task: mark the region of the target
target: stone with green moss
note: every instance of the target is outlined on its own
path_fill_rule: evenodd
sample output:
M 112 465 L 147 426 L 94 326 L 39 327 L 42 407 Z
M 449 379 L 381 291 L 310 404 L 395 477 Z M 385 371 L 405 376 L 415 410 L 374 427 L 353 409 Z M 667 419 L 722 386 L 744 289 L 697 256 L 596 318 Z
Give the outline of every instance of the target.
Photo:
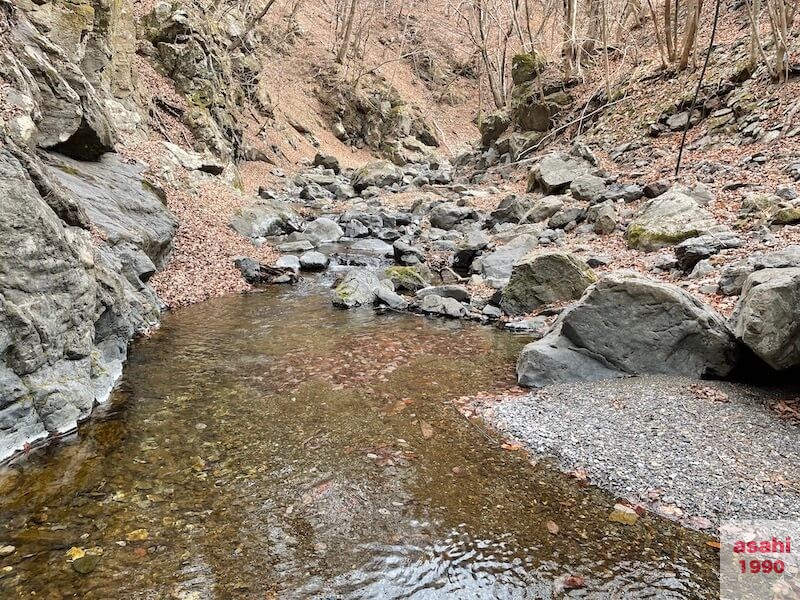
M 543 71 L 547 63 L 534 52 L 516 54 L 512 59 L 512 78 L 515 85 L 520 85 L 534 80 Z
M 675 245 L 687 239 L 708 233 L 719 227 L 712 215 L 700 207 L 694 199 L 688 195 L 672 190 L 648 202 L 639 212 L 627 229 L 626 236 L 629 247 L 647 251 L 652 251 Z
M 775 225 L 792 225 L 800 223 L 800 205 L 793 205 L 791 206 L 786 206 L 779 208 L 771 218 L 771 223 Z
M 430 282 L 421 274 L 417 267 L 401 266 L 394 266 L 385 269 L 385 277 L 391 281 L 394 285 L 396 290 L 414 292 L 429 286 Z

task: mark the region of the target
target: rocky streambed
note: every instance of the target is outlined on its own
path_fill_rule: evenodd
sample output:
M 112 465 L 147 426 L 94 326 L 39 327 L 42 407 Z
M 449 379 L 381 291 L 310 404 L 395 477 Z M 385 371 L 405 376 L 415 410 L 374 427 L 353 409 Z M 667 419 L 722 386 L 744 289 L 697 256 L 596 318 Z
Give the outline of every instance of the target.
M 429 319 L 407 314 L 333 310 L 325 287 L 331 283 L 306 277 L 299 285 L 207 302 L 166 316 L 159 332 L 134 344 L 121 388 L 93 420 L 60 444 L 34 451 L 0 470 L 0 595 L 53 597 L 200 598 L 530 597 L 566 592 L 601 597 L 657 594 L 677 598 L 715 597 L 717 586 L 717 555 L 704 536 L 657 517 L 644 515 L 628 525 L 611 519 L 618 499 L 544 466 L 533 466 L 522 452 L 500 448 L 501 441 L 458 413 L 450 400 L 515 382 L 514 363 L 527 337 L 459 320 Z

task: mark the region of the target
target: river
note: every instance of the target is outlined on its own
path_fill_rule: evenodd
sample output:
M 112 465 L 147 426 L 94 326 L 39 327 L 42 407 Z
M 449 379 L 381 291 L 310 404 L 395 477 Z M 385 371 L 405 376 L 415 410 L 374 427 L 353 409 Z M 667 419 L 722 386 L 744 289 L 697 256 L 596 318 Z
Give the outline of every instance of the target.
M 165 316 L 161 330 L 135 344 L 119 391 L 76 434 L 0 468 L 0 546 L 14 546 L 13 552 L 0 558 L 0 598 L 160 599 L 295 598 L 549 598 L 562 594 L 586 598 L 700 598 L 717 596 L 717 555 L 704 536 L 650 515 L 628 526 L 607 520 L 616 500 L 518 452 L 500 449 L 497 438 L 456 411 L 450 400 L 514 382 L 514 361 L 526 339 L 491 327 L 403 314 L 336 310 L 313 278 L 295 286 L 206 302 Z M 584 588 L 563 591 L 564 577 L 583 578 Z M 79 559 L 80 570 L 69 560 L 88 550 L 91 560 Z

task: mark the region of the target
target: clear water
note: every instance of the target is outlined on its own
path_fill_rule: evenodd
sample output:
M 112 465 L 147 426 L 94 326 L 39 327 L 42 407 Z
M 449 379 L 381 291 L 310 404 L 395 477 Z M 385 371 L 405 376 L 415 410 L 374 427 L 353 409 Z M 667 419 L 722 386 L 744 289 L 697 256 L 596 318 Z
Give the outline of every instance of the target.
M 513 382 L 515 357 L 526 340 L 488 327 L 398 314 L 335 311 L 313 282 L 299 287 L 212 301 L 167 315 L 160 332 L 135 344 L 122 386 L 109 405 L 77 434 L 0 469 L 0 546 L 12 544 L 16 552 L 0 559 L 0 598 L 193 598 L 546 598 L 566 596 L 601 598 L 697 598 L 717 596 L 717 556 L 704 537 L 649 515 L 630 527 L 607 521 L 615 499 L 544 466 L 533 466 L 521 453 L 502 450 L 494 437 L 460 415 L 449 400 Z M 78 574 L 65 556 L 70 547 L 102 548 L 102 556 L 90 574 Z M 561 580 L 570 574 L 585 577 L 584 589 L 561 590 Z M 131 532 L 146 529 L 145 540 L 125 541 Z M 558 524 L 558 534 L 548 532 L 548 520 Z

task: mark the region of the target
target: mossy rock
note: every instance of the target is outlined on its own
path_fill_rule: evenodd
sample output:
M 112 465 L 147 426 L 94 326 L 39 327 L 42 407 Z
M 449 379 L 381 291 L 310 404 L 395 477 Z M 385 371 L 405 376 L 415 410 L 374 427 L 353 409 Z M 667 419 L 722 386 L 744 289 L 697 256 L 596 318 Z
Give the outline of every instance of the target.
M 792 225 L 800 223 L 800 206 L 781 207 L 772 217 L 770 222 L 775 225 Z
M 676 190 L 671 190 L 647 203 L 628 227 L 626 237 L 629 247 L 647 251 L 652 251 L 675 245 L 687 239 L 708 233 L 718 226 L 712 215 L 700 207 L 694 199 Z
M 534 80 L 543 71 L 547 63 L 534 52 L 529 53 L 520 53 L 513 56 L 512 61 L 512 78 L 515 85 L 520 85 Z
M 488 115 L 483 118 L 480 123 L 479 128 L 481 135 L 481 143 L 483 147 L 489 147 L 492 143 L 496 142 L 503 133 L 507 130 L 511 120 L 505 112 L 499 111 Z
M 393 282 L 396 291 L 404 291 L 415 292 L 429 286 L 430 282 L 426 280 L 416 267 L 402 266 L 394 266 L 385 269 L 385 277 Z

